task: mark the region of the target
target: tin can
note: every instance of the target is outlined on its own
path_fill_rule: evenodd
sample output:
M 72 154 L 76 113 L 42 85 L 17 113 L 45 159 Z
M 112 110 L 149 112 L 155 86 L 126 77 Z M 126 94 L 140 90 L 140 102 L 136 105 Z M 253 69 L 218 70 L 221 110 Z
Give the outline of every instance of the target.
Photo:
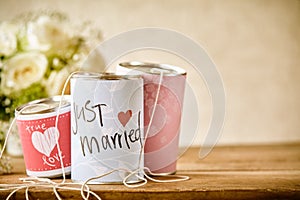
M 180 127 L 186 78 L 186 71 L 178 67 L 165 64 L 160 64 L 137 62 L 128 62 L 124 63 L 120 63 L 117 69 L 117 73 L 126 74 L 138 74 L 142 76 L 144 80 L 144 124 L 145 134 L 149 128 L 145 144 L 144 157 L 145 161 L 144 165 L 150 169 L 153 173 L 168 174 L 172 174 L 176 173 L 176 166 L 179 150 L 179 141 Z M 154 113 L 151 125 L 149 123 L 154 109 L 154 112 Z M 158 96 L 156 107 L 154 108 L 157 92 Z
M 71 179 L 75 182 L 83 182 L 91 178 L 108 173 L 114 170 L 114 172 L 101 178 L 93 180 L 91 183 L 96 184 L 115 184 L 122 183 L 123 179 L 132 171 L 142 168 L 144 163 L 142 150 L 143 134 L 143 79 L 138 76 L 120 76 L 113 74 L 80 73 L 71 78 L 71 127 L 72 131 L 71 136 L 71 154 L 72 166 Z M 126 181 L 131 183 L 141 181 L 137 176 L 132 176 Z M 141 172 L 138 176 L 142 177 Z
M 33 101 L 21 106 L 16 109 L 17 124 L 22 146 L 27 175 L 37 177 L 46 177 L 50 178 L 54 177 L 58 177 L 62 175 L 64 170 L 65 174 L 70 174 L 71 170 L 70 141 L 70 96 L 64 95 L 61 107 L 59 111 L 58 123 L 57 128 L 55 126 L 58 109 L 61 98 L 61 96 L 57 96 Z M 57 140 L 61 152 L 61 156 L 58 151 L 57 144 Z M 64 167 L 61 166 L 61 157 L 63 163 Z

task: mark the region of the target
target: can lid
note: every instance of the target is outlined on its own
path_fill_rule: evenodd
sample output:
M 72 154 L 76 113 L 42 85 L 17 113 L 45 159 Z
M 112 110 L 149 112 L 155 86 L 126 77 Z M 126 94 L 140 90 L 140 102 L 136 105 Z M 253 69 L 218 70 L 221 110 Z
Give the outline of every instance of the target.
M 179 67 L 166 64 L 149 63 L 147 62 L 131 61 L 133 62 L 125 62 L 118 64 L 121 66 L 126 68 L 140 71 L 146 73 L 159 75 L 159 74 L 163 73 L 163 75 L 167 76 L 182 75 L 186 75 L 186 71 L 183 69 Z
M 53 112 L 57 111 L 58 108 L 61 100 L 61 96 L 53 96 L 53 97 L 36 100 L 30 102 L 26 104 L 20 106 L 16 108 L 15 112 L 19 114 L 24 115 L 40 114 Z M 70 106 L 70 102 L 71 98 L 70 95 L 64 95 L 62 101 L 61 108 L 64 108 Z
M 81 72 L 74 74 L 72 78 L 76 78 L 91 79 L 108 80 L 119 80 L 130 79 L 141 78 L 141 76 L 139 75 L 118 75 L 114 73 L 106 72 L 101 73 L 87 72 Z

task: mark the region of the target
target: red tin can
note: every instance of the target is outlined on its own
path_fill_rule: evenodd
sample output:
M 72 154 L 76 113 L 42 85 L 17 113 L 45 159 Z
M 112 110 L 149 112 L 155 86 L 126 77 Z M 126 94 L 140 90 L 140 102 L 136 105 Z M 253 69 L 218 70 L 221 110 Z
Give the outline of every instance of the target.
M 138 74 L 142 76 L 144 80 L 144 129 L 146 134 L 148 132 L 145 144 L 144 154 L 145 166 L 149 168 L 152 172 L 164 174 L 174 174 L 176 171 L 176 164 L 178 156 L 179 142 L 180 127 L 186 78 L 186 71 L 178 67 L 165 64 L 160 64 L 136 62 L 128 62 L 126 63 L 121 63 L 118 69 L 118 73 L 128 74 Z M 155 109 L 151 125 L 149 124 L 153 111 Z M 157 93 L 158 91 L 158 97 L 156 107 L 155 106 L 155 102 Z
M 18 129 L 22 145 L 23 152 L 26 168 L 27 176 L 44 177 L 60 177 L 63 173 L 60 159 L 62 156 L 65 174 L 70 174 L 71 168 L 70 145 L 70 96 L 66 95 L 63 98 L 62 105 L 59 111 L 58 124 L 57 129 L 55 126 L 56 118 L 59 105 L 61 98 L 59 95 L 51 98 L 47 98 L 33 101 L 21 106 L 16 109 L 16 113 Z M 57 140 L 61 151 L 61 157 L 59 154 L 57 146 Z

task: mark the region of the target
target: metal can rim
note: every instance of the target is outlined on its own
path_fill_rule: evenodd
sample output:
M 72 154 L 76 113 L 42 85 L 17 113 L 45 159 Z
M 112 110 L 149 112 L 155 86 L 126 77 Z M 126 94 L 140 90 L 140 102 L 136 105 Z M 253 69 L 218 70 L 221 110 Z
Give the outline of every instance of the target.
M 54 112 L 58 110 L 58 106 L 60 101 L 61 101 L 61 98 L 63 98 L 62 101 L 61 109 L 65 108 L 71 105 L 71 96 L 69 95 L 63 95 L 63 97 L 58 95 L 56 96 L 45 98 L 34 100 L 20 106 L 15 109 L 15 113 L 21 115 L 27 115 L 44 114 Z M 55 106 L 51 107 L 40 110 L 39 111 L 25 112 L 27 110 L 26 107 L 32 105 L 36 105 L 47 104 L 51 105 L 50 103 L 54 104 L 55 103 L 59 103 Z
M 142 78 L 141 77 L 140 75 L 119 75 L 114 73 L 106 72 L 99 73 L 89 72 L 81 72 L 74 74 L 72 77 L 72 79 L 78 79 L 76 78 L 85 79 L 90 79 L 107 80 L 112 80 L 110 81 L 119 80 L 130 80 L 138 78 Z
M 130 69 L 136 70 L 147 73 L 155 75 L 159 75 L 162 71 L 164 76 L 170 76 L 185 75 L 187 74 L 185 70 L 179 67 L 172 65 L 166 64 L 162 64 L 146 62 L 134 61 L 130 61 L 132 62 L 123 62 L 118 64 L 121 66 Z M 157 69 L 157 71 L 156 71 L 152 69 Z

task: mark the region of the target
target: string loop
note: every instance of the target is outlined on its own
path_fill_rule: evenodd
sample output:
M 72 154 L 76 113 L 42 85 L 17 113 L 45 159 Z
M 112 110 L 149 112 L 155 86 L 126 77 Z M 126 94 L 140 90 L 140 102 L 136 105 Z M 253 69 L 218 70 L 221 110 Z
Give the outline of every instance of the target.
M 144 151 L 146 139 L 149 133 L 155 112 L 158 100 L 163 77 L 165 71 L 157 69 L 160 72 L 158 88 L 156 94 L 155 100 L 148 127 L 144 136 L 145 138 L 142 143 L 139 156 L 139 161 L 138 165 L 139 167 L 135 170 L 131 171 L 127 169 L 121 168 L 114 169 L 110 171 L 95 177 L 89 179 L 82 183 L 66 183 L 66 176 L 62 156 L 62 154 L 58 140 L 56 137 L 56 143 L 58 151 L 58 156 L 60 160 L 60 164 L 62 169 L 62 175 L 63 179 L 60 183 L 56 183 L 48 178 L 28 177 L 19 179 L 24 183 L 20 184 L 0 184 L 0 191 L 8 190 L 12 190 L 6 199 L 9 200 L 14 194 L 20 190 L 25 189 L 25 196 L 26 200 L 29 200 L 29 189 L 33 187 L 52 188 L 55 195 L 58 200 L 62 199 L 58 193 L 58 189 L 63 190 L 67 190 L 80 191 L 81 196 L 84 200 L 88 200 L 90 196 L 94 196 L 96 199 L 101 200 L 100 196 L 90 190 L 88 184 L 94 180 L 99 179 L 113 173 L 122 171 L 127 173 L 122 182 L 126 187 L 130 188 L 134 188 L 141 187 L 147 184 L 148 180 L 159 183 L 163 183 L 185 181 L 189 179 L 189 176 L 177 175 L 165 175 L 153 173 L 149 168 L 145 167 L 140 167 L 141 162 Z M 56 115 L 55 123 L 55 127 L 58 131 L 58 121 L 62 104 L 67 86 L 70 80 L 73 76 L 77 74 L 84 73 L 83 71 L 77 71 L 70 74 L 64 84 L 59 104 Z M 7 140 L 10 134 L 11 130 L 17 119 L 19 114 L 26 109 L 32 106 L 37 106 L 36 104 L 32 104 L 24 107 L 17 113 L 16 113 L 15 117 L 11 123 L 6 136 L 3 147 L 0 154 L 0 159 L 2 158 L 5 148 L 7 144 Z M 133 177 L 137 177 L 139 181 L 135 183 L 129 180 Z M 48 106 L 45 104 L 37 104 L 40 106 Z M 92 73 L 93 75 L 97 75 L 101 76 L 101 74 Z

